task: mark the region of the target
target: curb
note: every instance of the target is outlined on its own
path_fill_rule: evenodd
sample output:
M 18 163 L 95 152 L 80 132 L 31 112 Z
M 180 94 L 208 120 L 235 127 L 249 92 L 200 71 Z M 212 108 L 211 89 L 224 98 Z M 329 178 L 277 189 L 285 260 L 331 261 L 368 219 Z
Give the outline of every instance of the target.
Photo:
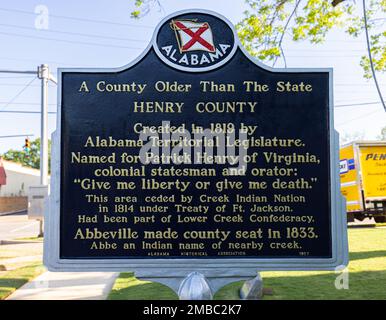
M 9 215 L 18 214 L 24 212 L 25 212 L 28 210 L 26 209 L 17 211 L 9 212 L 3 212 L 1 213 L 0 211 L 0 216 L 5 216 Z
M 21 244 L 38 243 L 43 243 L 43 241 L 31 240 L 0 240 L 0 245 L 4 245 L 17 244 Z

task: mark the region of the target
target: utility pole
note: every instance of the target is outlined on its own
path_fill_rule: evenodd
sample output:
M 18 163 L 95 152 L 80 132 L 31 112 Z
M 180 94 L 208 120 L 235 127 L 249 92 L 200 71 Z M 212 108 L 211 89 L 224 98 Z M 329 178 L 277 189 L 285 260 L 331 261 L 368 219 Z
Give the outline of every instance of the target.
M 38 67 L 38 76 L 41 81 L 41 124 L 40 159 L 40 185 L 48 185 L 48 132 L 47 134 L 48 119 L 47 115 L 48 111 L 48 93 L 49 69 L 48 65 L 44 64 Z
M 0 136 L 0 139 L 5 138 L 15 138 L 22 137 L 26 137 L 35 136 L 32 134 L 25 134 L 23 135 L 12 135 L 4 136 Z
M 41 134 L 40 157 L 40 185 L 48 187 L 48 172 L 49 166 L 48 143 L 48 134 L 47 130 L 48 124 L 48 84 L 49 80 L 54 81 L 52 82 L 57 83 L 55 78 L 50 74 L 48 64 L 43 64 L 38 67 L 38 78 L 41 79 Z M 44 220 L 40 219 L 39 237 L 43 237 L 43 221 Z
M 28 71 L 10 70 L 0 70 L 0 73 L 18 74 L 27 74 L 36 75 L 37 73 L 36 71 L 32 71 L 28 70 Z
M 50 74 L 48 64 L 43 64 L 38 67 L 37 71 L 28 71 L 4 70 L 0 70 L 0 73 L 23 74 L 32 74 L 37 75 L 38 78 L 41 79 L 41 135 L 40 158 L 40 185 L 48 187 L 48 170 L 49 166 L 48 147 L 48 134 L 47 130 L 48 124 L 48 82 L 51 81 L 57 84 L 57 80 Z M 43 219 L 40 219 L 39 237 L 43 237 Z
M 41 79 L 42 88 L 41 89 L 41 137 L 40 160 L 40 185 L 48 185 L 48 140 L 47 125 L 48 103 L 48 81 L 52 81 L 53 83 L 57 84 L 57 80 L 50 74 L 48 64 L 43 64 L 38 67 L 37 71 L 25 70 L 0 70 L 0 73 L 17 74 L 26 74 L 37 75 L 39 79 Z

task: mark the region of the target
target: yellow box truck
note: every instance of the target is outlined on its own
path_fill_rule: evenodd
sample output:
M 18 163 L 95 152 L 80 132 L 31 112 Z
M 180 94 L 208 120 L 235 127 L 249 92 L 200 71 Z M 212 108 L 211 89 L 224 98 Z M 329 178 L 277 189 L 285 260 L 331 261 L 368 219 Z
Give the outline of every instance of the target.
M 374 218 L 376 222 L 386 222 L 386 141 L 356 141 L 345 145 L 340 148 L 340 167 L 341 191 L 346 200 L 348 221 L 351 222 L 357 219 L 361 221 L 367 217 Z

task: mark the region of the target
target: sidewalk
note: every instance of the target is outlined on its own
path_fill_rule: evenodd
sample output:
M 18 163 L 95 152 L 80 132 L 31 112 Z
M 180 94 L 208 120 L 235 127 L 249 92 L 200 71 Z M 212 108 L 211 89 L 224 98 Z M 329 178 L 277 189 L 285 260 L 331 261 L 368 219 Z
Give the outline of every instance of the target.
M 106 272 L 45 272 L 33 280 L 27 283 L 10 295 L 7 299 L 14 300 L 90 300 L 92 299 L 99 300 L 106 299 L 110 291 L 113 286 L 118 273 Z M 43 241 L 11 240 L 18 238 L 30 238 L 36 236 L 38 232 L 38 222 L 29 220 L 26 214 L 13 214 L 0 216 L 0 266 L 4 266 L 6 270 L 0 272 L 6 272 L 32 264 L 42 262 Z
M 115 280 L 119 273 L 103 272 L 46 272 L 31 281 L 20 288 L 7 298 L 9 300 L 105 300 L 114 284 Z

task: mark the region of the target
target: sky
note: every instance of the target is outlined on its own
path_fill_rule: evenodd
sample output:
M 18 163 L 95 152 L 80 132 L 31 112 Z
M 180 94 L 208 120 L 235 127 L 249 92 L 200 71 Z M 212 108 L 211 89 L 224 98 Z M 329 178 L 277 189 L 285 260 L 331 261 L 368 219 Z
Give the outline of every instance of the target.
M 56 77 L 57 67 L 117 67 L 125 65 L 138 56 L 148 45 L 155 27 L 165 16 L 179 10 L 196 8 L 212 10 L 224 15 L 235 24 L 241 20 L 246 7 L 243 0 L 221 0 L 221 5 L 219 0 L 161 0 L 162 10 L 156 8 L 139 20 L 130 19 L 130 13 L 133 9 L 133 0 L 87 0 L 45 1 L 23 0 L 18 1 L 2 0 L 0 4 L 0 70 L 36 70 L 38 65 L 45 63 L 49 65 L 51 72 Z M 294 42 L 285 36 L 283 45 L 289 67 L 313 68 L 326 67 L 334 69 L 334 110 L 335 128 L 342 135 L 359 135 L 368 140 L 375 139 L 386 125 L 386 114 L 381 105 L 372 79 L 368 80 L 363 78 L 363 71 L 359 64 L 360 57 L 367 53 L 364 33 L 354 40 L 341 29 L 333 29 L 323 44 L 313 45 L 306 41 Z M 21 149 L 26 135 L 33 139 L 40 137 L 40 115 L 7 113 L 1 111 L 40 111 L 40 80 L 30 75 L 0 74 L 0 154 L 10 149 Z M 57 86 L 51 82 L 49 89 L 49 111 L 56 111 Z M 36 29 L 42 26 L 39 16 L 35 12 L 41 5 L 48 10 L 48 29 Z M 378 81 L 386 98 L 386 74 L 378 74 Z M 54 132 L 56 125 L 56 115 L 49 114 L 49 133 Z M 17 138 L 1 138 L 10 135 L 23 135 Z M 279 61 L 275 67 L 283 67 L 283 62 Z M 358 10 L 361 10 L 360 2 L 357 2 Z M 354 105 L 359 103 L 370 103 L 372 104 Z

